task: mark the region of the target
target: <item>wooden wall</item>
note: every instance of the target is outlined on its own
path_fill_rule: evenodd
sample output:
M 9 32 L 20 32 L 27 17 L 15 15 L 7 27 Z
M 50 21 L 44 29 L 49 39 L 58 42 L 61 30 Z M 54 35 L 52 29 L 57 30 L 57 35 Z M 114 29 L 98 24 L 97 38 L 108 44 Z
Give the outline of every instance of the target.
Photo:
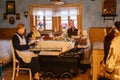
M 16 32 L 16 28 L 0 28 L 0 39 L 12 39 L 13 34 Z M 24 35 L 26 35 L 26 30 L 25 33 Z
M 89 30 L 90 41 L 92 42 L 101 41 L 103 42 L 104 40 L 105 35 L 108 33 L 111 28 L 112 27 L 91 27 Z

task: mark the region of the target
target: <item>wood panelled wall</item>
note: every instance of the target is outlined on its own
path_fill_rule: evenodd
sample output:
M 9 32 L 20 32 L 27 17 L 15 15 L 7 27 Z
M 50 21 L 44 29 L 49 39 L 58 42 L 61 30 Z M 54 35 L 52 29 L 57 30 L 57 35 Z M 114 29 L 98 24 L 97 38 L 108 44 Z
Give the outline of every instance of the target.
M 0 39 L 12 39 L 13 34 L 16 32 L 16 28 L 0 28 Z M 26 30 L 24 34 L 26 37 Z

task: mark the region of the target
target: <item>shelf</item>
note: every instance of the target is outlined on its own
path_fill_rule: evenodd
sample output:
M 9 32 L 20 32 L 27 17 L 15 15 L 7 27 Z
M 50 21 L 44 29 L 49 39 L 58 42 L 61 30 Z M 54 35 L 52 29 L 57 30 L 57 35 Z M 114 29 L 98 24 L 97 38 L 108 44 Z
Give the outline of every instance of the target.
M 102 17 L 104 17 L 104 21 L 107 20 L 113 20 L 114 22 L 114 20 L 117 15 L 115 14 L 102 14 Z

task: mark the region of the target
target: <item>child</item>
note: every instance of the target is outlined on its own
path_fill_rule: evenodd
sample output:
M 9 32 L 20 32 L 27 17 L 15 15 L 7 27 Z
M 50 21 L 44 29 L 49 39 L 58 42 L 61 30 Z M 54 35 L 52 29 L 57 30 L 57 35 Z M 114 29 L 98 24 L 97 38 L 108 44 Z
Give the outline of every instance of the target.
M 86 73 L 87 70 L 90 66 L 90 58 L 91 50 L 90 41 L 87 35 L 87 32 L 84 28 L 80 33 L 80 37 L 78 41 L 76 41 L 75 47 L 81 50 L 82 48 L 84 50 L 83 54 L 84 52 L 83 57 L 83 59 L 79 61 L 81 62 L 78 63 L 80 68 L 82 71 L 81 73 Z

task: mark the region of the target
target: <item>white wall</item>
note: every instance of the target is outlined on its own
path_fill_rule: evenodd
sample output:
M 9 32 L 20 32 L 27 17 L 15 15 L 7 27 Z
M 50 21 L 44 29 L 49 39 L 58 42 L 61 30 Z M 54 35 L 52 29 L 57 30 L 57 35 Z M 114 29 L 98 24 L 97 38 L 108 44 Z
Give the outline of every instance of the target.
M 63 1 L 66 3 L 82 3 L 83 7 L 83 14 L 82 21 L 83 19 L 82 23 L 83 22 L 82 24 L 83 28 L 87 28 L 89 30 L 90 27 L 107 27 L 112 26 L 114 22 L 112 20 L 108 20 L 104 22 L 103 17 L 101 17 L 102 9 L 102 0 L 97 0 L 93 1 L 89 0 L 60 0 Z M 12 26 L 9 22 L 9 17 L 11 16 L 15 17 L 15 15 L 8 15 L 8 19 L 7 20 L 3 20 L 3 13 L 6 13 L 6 1 L 8 0 L 0 0 L 0 28 L 7 27 L 11 28 L 16 26 L 17 23 L 21 23 L 20 22 L 25 24 L 27 28 L 27 32 L 29 32 L 30 28 L 29 27 L 29 17 L 27 18 L 25 18 L 23 13 L 24 13 L 25 10 L 29 11 L 29 4 L 51 4 L 50 0 L 12 0 L 15 1 L 16 7 L 16 13 L 20 13 L 20 20 L 15 20 L 15 22 Z M 115 19 L 115 21 L 120 19 L 119 12 L 120 14 L 120 0 L 117 0 L 117 11 L 116 11 L 118 16 Z

